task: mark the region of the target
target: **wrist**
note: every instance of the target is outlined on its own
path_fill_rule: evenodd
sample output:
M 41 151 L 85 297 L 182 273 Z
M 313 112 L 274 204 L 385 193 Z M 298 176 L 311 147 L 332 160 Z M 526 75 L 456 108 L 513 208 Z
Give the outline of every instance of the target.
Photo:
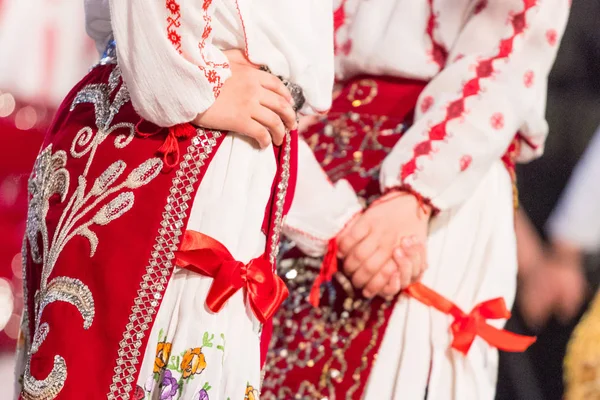
M 581 267 L 583 262 L 583 253 L 579 247 L 567 241 L 562 240 L 558 239 L 552 241 L 552 255 L 564 265 L 567 265 L 575 267 Z
M 430 199 L 423 196 L 418 192 L 408 185 L 402 185 L 402 186 L 390 188 L 386 190 L 384 194 L 380 199 L 380 201 L 386 201 L 386 199 L 391 199 L 395 197 L 401 196 L 413 199 L 419 210 L 419 216 L 424 217 L 428 219 L 436 215 L 439 211 L 432 203 Z

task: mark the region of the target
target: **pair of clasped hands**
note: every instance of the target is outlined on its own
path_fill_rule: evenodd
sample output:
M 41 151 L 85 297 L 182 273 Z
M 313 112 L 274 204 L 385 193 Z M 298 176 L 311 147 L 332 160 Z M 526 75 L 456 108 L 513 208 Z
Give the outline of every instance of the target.
M 338 236 L 338 255 L 344 260 L 343 269 L 356 289 L 362 290 L 363 295 L 368 298 L 376 296 L 391 298 L 413 282 L 418 281 L 427 267 L 426 244 L 428 226 L 431 210 L 421 204 L 415 196 L 407 192 L 395 191 L 384 196 L 368 208 L 364 213 L 350 221 Z M 291 94 L 278 78 L 250 63 L 239 49 L 224 52 L 229 61 L 231 72 L 214 104 L 192 122 L 209 129 L 238 132 L 256 141 L 261 148 L 282 143 L 286 129 L 299 129 Z

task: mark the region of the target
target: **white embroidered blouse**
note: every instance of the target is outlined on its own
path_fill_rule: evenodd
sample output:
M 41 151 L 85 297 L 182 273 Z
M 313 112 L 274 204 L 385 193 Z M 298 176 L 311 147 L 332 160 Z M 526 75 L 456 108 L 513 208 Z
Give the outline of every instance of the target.
M 212 104 L 230 73 L 223 50 L 234 49 L 245 49 L 251 61 L 259 65 L 267 65 L 275 74 L 283 76 L 302 87 L 307 102 L 302 112 L 309 113 L 327 110 L 330 106 L 333 81 L 332 3 L 326 0 L 304 0 L 299 2 L 274 0 L 85 0 L 87 32 L 96 42 L 98 50 L 102 51 L 112 36 L 116 40 L 121 69 L 131 95 L 133 105 L 142 117 L 163 127 L 190 121 Z
M 544 117 L 547 80 L 568 16 L 571 0 L 335 0 L 336 52 L 336 73 L 340 80 L 358 74 L 388 75 L 429 81 L 417 104 L 415 122 L 384 162 L 381 177 L 383 189 L 407 185 L 431 200 L 436 207 L 443 210 L 460 204 L 471 195 L 492 164 L 502 156 L 517 132 L 521 134 L 523 144 L 519 161 L 526 161 L 541 155 L 548 128 Z

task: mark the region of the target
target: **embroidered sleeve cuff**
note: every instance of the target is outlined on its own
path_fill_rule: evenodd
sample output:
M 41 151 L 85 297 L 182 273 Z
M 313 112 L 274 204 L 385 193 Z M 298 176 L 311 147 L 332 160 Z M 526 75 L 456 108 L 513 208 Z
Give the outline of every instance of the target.
M 363 209 L 353 189 L 347 181 L 342 180 L 333 185 L 331 192 L 326 195 L 322 193 L 296 193 L 301 197 L 310 196 L 314 198 L 322 195 L 321 201 L 312 201 L 311 207 L 305 207 L 289 214 L 284 223 L 284 234 L 298 246 L 305 254 L 315 257 L 325 254 L 329 240 L 335 237 L 356 216 L 361 213 Z M 303 200 L 295 197 L 294 202 Z

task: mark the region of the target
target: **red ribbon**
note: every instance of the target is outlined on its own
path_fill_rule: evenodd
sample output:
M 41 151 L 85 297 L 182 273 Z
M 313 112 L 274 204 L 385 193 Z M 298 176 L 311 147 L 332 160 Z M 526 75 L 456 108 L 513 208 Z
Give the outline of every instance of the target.
M 309 296 L 309 303 L 315 307 L 319 307 L 320 297 L 320 288 L 323 283 L 330 282 L 333 276 L 337 271 L 338 262 L 337 257 L 338 249 L 337 240 L 334 238 L 329 241 L 327 252 L 324 257 L 320 272 L 312 286 Z
M 186 123 L 173 126 L 169 128 L 158 128 L 151 132 L 142 132 L 141 125 L 145 120 L 141 120 L 135 125 L 136 133 L 141 137 L 145 138 L 162 133 L 167 129 L 167 134 L 163 143 L 156 152 L 162 155 L 164 164 L 167 169 L 170 169 L 174 167 L 179 163 L 180 157 L 179 140 L 187 139 L 193 137 L 196 133 L 196 128 L 189 123 Z
M 288 295 L 288 290 L 284 283 L 273 271 L 271 264 L 264 255 L 252 260 L 247 264 L 235 260 L 231 254 L 223 244 L 207 235 L 194 231 L 187 230 L 184 234 L 180 250 L 175 252 L 177 265 L 200 274 L 214 278 L 206 299 L 207 307 L 213 312 L 219 312 L 230 297 L 240 289 L 245 288 L 252 311 L 262 324 L 271 318 Z
M 492 319 L 509 319 L 511 314 L 502 298 L 491 299 L 478 304 L 469 314 L 464 313 L 459 307 L 443 296 L 420 283 L 413 283 L 404 292 L 415 299 L 422 303 L 454 317 L 454 321 L 451 326 L 453 336 L 452 347 L 462 353 L 467 354 L 476 336 L 480 337 L 492 346 L 507 352 L 523 352 L 536 341 L 536 337 L 523 336 L 501 329 L 496 328 L 488 324 L 485 320 Z
M 420 283 L 414 283 L 402 292 L 422 303 L 435 308 L 445 314 L 452 315 L 454 319 L 451 328 L 453 336 L 452 347 L 463 354 L 467 354 L 477 335 L 492 346 L 507 352 L 523 352 L 536 341 L 536 337 L 523 336 L 501 329 L 496 328 L 488 324 L 485 320 L 492 319 L 509 319 L 511 314 L 502 298 L 497 298 L 480 303 L 468 314 L 464 313 L 460 308 L 442 295 Z M 311 305 L 318 308 L 320 300 L 320 288 L 323 283 L 330 282 L 337 269 L 337 239 L 329 240 L 328 249 L 323 261 L 320 272 L 312 286 L 309 299 Z

